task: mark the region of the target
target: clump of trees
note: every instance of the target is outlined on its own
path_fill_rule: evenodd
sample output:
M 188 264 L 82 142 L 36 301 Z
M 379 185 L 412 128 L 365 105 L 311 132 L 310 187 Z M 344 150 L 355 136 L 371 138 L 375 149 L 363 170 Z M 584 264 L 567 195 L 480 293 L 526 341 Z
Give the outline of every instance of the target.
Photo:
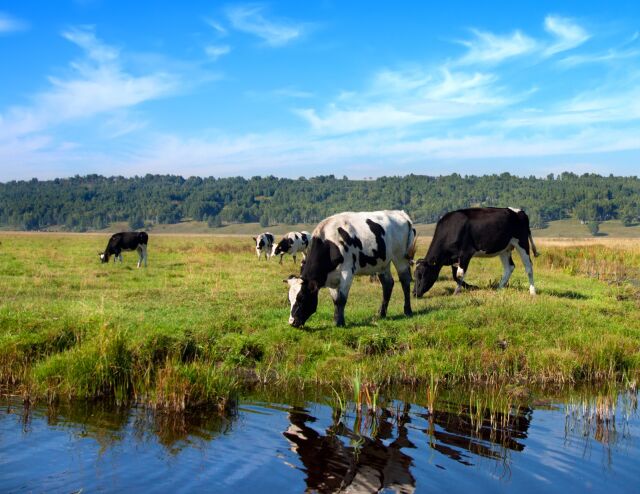
M 51 180 L 14 181 L 0 184 L 0 226 L 29 230 L 39 230 L 51 227 L 62 227 L 72 231 L 84 231 L 104 228 L 113 222 L 126 221 L 132 229 L 160 223 L 171 224 L 187 219 L 204 221 L 213 228 L 228 223 L 258 222 L 264 227 L 279 223 L 312 223 L 337 212 L 348 210 L 405 209 L 417 222 L 436 222 L 446 211 L 473 206 L 511 206 L 526 209 L 533 228 L 542 228 L 550 221 L 575 216 L 587 225 L 615 218 L 627 225 L 640 223 L 640 180 L 636 177 L 621 177 L 566 173 L 544 177 L 519 177 L 504 173 L 499 175 L 463 176 L 456 174 L 445 176 L 408 175 L 403 177 L 381 177 L 375 180 L 350 180 L 329 175 L 309 178 L 289 179 L 272 177 L 188 178 L 172 175 L 150 175 L 128 178 L 93 175 Z

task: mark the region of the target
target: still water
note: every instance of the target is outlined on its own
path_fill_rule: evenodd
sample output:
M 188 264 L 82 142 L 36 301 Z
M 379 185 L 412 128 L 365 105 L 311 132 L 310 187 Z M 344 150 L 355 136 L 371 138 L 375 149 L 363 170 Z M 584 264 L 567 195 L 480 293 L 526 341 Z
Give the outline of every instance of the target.
M 500 392 L 442 391 L 430 406 L 419 394 L 386 401 L 372 413 L 316 395 L 313 400 L 297 398 L 244 399 L 225 417 L 207 409 L 188 414 L 162 414 L 141 407 L 115 408 L 99 404 L 63 405 L 25 409 L 19 400 L 5 398 L 0 416 L 0 492 L 234 492 L 446 492 L 640 492 L 640 422 L 635 392 L 566 392 L 540 398 L 529 397 L 516 406 Z

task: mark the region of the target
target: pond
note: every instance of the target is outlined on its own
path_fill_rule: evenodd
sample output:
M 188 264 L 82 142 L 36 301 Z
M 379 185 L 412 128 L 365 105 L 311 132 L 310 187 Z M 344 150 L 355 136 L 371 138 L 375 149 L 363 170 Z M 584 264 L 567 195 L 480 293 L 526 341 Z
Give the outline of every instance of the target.
M 397 393 L 398 398 L 384 400 L 372 411 L 318 392 L 312 398 L 255 396 L 242 399 L 224 417 L 212 409 L 180 414 L 158 413 L 143 407 L 113 407 L 102 404 L 62 404 L 54 407 L 38 406 L 25 409 L 20 400 L 5 397 L 0 418 L 0 492 L 115 492 L 119 491 L 164 492 L 347 492 L 514 492 L 639 492 L 640 426 L 635 392 L 573 390 L 528 396 L 517 401 L 506 397 L 504 390 L 441 390 L 436 397 L 423 392 Z

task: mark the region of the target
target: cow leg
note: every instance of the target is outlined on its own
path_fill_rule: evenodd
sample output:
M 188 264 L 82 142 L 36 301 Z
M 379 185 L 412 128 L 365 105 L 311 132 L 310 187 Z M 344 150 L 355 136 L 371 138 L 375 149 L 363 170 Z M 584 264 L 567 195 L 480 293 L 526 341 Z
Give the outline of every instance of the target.
M 144 266 L 146 269 L 147 265 L 148 256 L 147 251 L 147 245 L 143 244 L 142 249 L 143 247 L 143 256 Z
M 294 264 L 296 263 L 296 254 L 294 254 L 292 255 Z
M 334 322 L 336 326 L 340 327 L 345 326 L 344 310 L 346 303 L 347 299 L 347 295 L 343 294 L 340 288 L 337 289 L 333 288 L 329 288 L 329 292 L 332 299 L 334 303 Z
M 498 287 L 499 289 L 504 288 L 507 284 L 515 267 L 511 255 L 509 251 L 500 254 L 500 259 L 503 265 L 503 275 Z
M 279 264 L 282 264 L 283 260 L 283 258 L 284 254 L 281 254 L 280 257 Z
M 459 284 L 465 289 L 476 288 L 473 286 L 468 284 L 462 280 L 459 279 L 457 275 L 458 266 L 452 265 L 452 275 L 453 279 L 457 285 Z
M 514 246 L 518 253 L 524 265 L 529 281 L 529 290 L 531 295 L 536 295 L 536 289 L 535 291 L 533 272 L 532 264 L 529 252 L 528 238 L 524 236 L 524 239 L 520 239 Z
M 412 280 L 410 268 L 409 268 L 404 271 L 399 272 L 399 279 L 402 286 L 404 297 L 404 314 L 407 316 L 411 316 L 413 315 L 411 307 L 411 282 Z
M 137 264 L 137 268 L 140 268 L 141 265 L 144 257 L 143 254 L 143 250 L 141 245 L 139 245 L 136 249 L 137 252 L 139 256 L 139 259 Z
M 379 316 L 382 318 L 386 317 L 387 311 L 388 306 L 394 285 L 394 281 L 390 271 L 388 270 L 378 274 L 378 278 L 382 286 L 382 290 L 383 294 L 382 303 L 379 310 Z
M 471 259 L 474 254 L 463 254 L 460 258 L 457 269 L 456 268 L 457 285 L 454 291 L 454 296 L 460 293 L 462 289 L 466 284 L 464 282 L 464 276 L 465 276 Z

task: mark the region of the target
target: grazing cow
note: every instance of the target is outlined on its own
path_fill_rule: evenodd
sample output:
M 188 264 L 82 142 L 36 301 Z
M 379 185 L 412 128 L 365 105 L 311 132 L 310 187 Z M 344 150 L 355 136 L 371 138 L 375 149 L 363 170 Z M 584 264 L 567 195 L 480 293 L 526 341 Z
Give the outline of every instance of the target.
M 499 289 L 506 285 L 515 267 L 511 255 L 512 250 L 516 250 L 522 259 L 529 281 L 529 292 L 535 296 L 533 272 L 529 249 L 530 244 L 534 255 L 538 255 L 531 233 L 528 218 L 524 211 L 512 208 L 470 208 L 447 213 L 438 221 L 432 242 L 424 259 L 417 260 L 415 274 L 415 293 L 419 298 L 433 286 L 443 265 L 452 266 L 453 279 L 458 283 L 454 293 L 459 293 L 462 288 L 467 286 L 464 280 L 471 258 L 500 256 L 504 270 L 503 276 L 499 284 Z
M 107 263 L 113 254 L 115 263 L 118 258 L 122 263 L 122 251 L 137 251 L 139 256 L 137 267 L 140 268 L 142 261 L 147 267 L 147 254 L 148 234 L 145 232 L 122 232 L 112 235 L 104 252 L 99 254 L 102 263 Z
M 297 253 L 302 253 L 305 260 L 306 254 L 311 238 L 311 233 L 304 231 L 300 232 L 288 232 L 278 243 L 273 246 L 272 256 L 280 255 L 279 263 L 282 264 L 283 257 L 286 253 L 292 255 L 294 263 L 296 262 L 296 257 Z
M 404 294 L 404 313 L 408 316 L 412 315 L 410 300 L 410 288 L 411 278 L 410 263 L 415 251 L 416 234 L 409 216 L 403 211 L 381 211 L 377 212 L 348 212 L 335 215 L 323 220 L 314 230 L 308 255 L 300 277 L 293 276 L 288 279 L 291 308 L 289 323 L 296 328 L 302 326 L 317 309 L 319 288 L 327 287 L 334 303 L 334 321 L 337 326 L 345 326 L 344 310 L 354 275 L 364 275 L 377 274 L 382 285 L 383 299 L 379 311 L 380 317 L 385 317 L 394 284 L 390 264 L 393 263 L 398 273 Z
M 269 260 L 272 251 L 274 240 L 274 235 L 268 232 L 266 232 L 252 238 L 256 244 L 256 253 L 259 260 L 264 252 L 265 259 Z

